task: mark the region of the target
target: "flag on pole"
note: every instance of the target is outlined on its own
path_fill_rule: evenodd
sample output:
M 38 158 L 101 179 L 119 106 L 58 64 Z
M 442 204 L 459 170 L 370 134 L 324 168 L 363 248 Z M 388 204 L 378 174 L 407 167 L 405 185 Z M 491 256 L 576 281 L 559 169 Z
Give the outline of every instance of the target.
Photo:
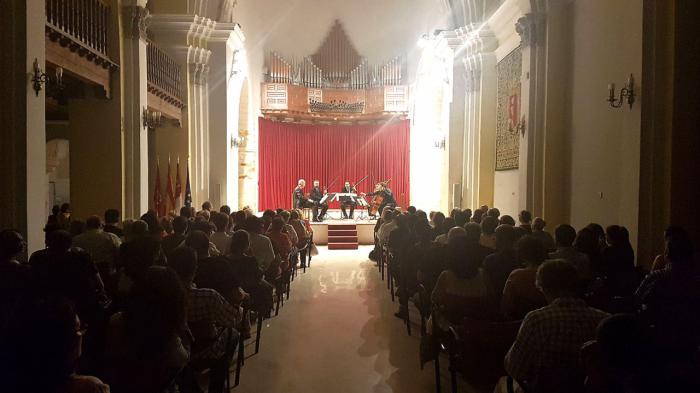
M 166 187 L 167 199 L 168 205 L 166 209 L 166 213 L 175 210 L 175 196 L 173 190 L 173 186 L 171 176 L 170 155 L 168 159 L 167 183 Z
M 186 180 L 186 184 L 184 200 L 184 205 L 187 207 L 191 207 L 192 203 L 192 197 L 190 181 L 189 168 L 189 164 L 188 162 L 187 169 Z
M 179 156 L 178 156 L 176 168 L 175 191 L 175 204 L 176 214 L 181 206 L 182 198 L 182 188 L 181 179 L 180 175 Z
M 155 187 L 153 197 L 153 205 L 154 209 L 159 216 L 161 216 L 162 210 L 162 197 L 160 176 L 159 167 L 159 159 L 157 159 L 156 173 L 155 180 Z

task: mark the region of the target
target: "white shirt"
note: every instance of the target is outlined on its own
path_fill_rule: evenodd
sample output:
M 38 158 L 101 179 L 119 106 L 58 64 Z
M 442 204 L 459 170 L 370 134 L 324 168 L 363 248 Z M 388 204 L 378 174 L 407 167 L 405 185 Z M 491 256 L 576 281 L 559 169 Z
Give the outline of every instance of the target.
M 274 262 L 275 256 L 274 251 L 270 240 L 268 237 L 258 234 L 249 232 L 250 240 L 250 249 L 252 250 L 253 254 L 262 270 L 266 271 L 269 267 L 273 260 Z
M 211 235 L 210 240 L 216 247 L 222 255 L 228 255 L 230 252 L 230 248 L 231 236 L 224 232 L 216 232 Z
M 381 245 L 386 245 L 388 242 L 390 233 L 397 228 L 396 222 L 397 221 L 393 220 L 390 222 L 388 222 L 382 225 L 379 229 L 377 234 L 379 241 Z

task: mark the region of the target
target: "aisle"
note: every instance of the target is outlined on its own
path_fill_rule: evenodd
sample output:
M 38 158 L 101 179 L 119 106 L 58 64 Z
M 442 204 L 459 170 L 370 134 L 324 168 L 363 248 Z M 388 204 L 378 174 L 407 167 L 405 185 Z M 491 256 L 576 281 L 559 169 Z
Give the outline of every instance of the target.
M 392 315 L 396 310 L 396 303 L 392 304 L 389 294 L 373 262 L 367 259 L 368 246 L 354 251 L 320 249 L 321 254 L 313 259 L 312 268 L 293 282 L 291 298 L 280 311 L 279 316 L 268 320 L 264 327 L 260 353 L 247 359 L 242 375 L 241 385 L 234 392 L 294 393 L 309 392 L 360 393 L 376 392 L 425 393 L 434 391 L 432 364 L 427 364 L 424 370 L 420 370 L 418 359 L 419 328 L 415 328 L 413 337 L 407 336 L 404 325 Z

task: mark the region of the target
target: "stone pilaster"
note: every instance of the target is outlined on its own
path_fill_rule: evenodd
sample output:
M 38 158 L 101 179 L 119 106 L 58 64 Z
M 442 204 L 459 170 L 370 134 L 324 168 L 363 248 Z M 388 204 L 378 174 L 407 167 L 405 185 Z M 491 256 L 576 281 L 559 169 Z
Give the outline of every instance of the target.
M 148 137 L 147 130 L 143 124 L 143 111 L 147 106 L 147 83 L 146 32 L 150 16 L 148 11 L 145 7 L 146 0 L 138 0 L 133 3 L 122 8 L 122 19 L 124 35 L 122 39 L 122 92 L 124 124 L 124 208 L 123 217 L 128 218 L 137 218 L 148 209 Z

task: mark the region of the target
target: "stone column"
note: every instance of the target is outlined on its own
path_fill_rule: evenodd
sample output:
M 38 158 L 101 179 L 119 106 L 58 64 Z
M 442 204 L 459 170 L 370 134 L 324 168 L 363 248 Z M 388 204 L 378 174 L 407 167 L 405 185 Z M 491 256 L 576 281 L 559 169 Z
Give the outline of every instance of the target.
M 206 128 L 208 124 L 207 88 L 208 84 L 207 80 L 208 70 L 207 64 L 211 51 L 201 48 L 190 48 L 191 52 L 188 56 L 188 96 L 189 100 L 188 113 L 190 136 L 190 173 L 193 201 L 193 206 L 198 206 L 209 198 L 209 176 L 208 155 L 209 151 L 208 140 L 208 132 Z
M 143 110 L 147 108 L 147 69 L 146 46 L 146 30 L 150 16 L 148 11 L 145 7 L 147 0 L 138 0 L 122 8 L 122 24 L 124 35 L 122 42 L 122 60 L 120 69 L 122 78 L 122 96 L 124 124 L 124 207 L 123 218 L 137 218 L 148 209 L 148 138 L 147 129 L 143 124 Z
M 544 13 L 527 13 L 516 22 L 515 29 L 521 38 L 522 61 L 521 114 L 526 119 L 524 132 L 521 136 L 519 164 L 519 208 L 531 210 L 537 216 L 542 213 L 544 203 L 543 190 L 544 138 L 543 133 L 545 108 L 546 48 L 546 19 Z
M 0 145 L 0 178 L 2 182 L 0 194 L 0 228 L 13 228 L 23 233 L 28 243 L 28 253 L 43 248 L 44 238 L 42 230 L 47 216 L 46 135 L 45 130 L 45 84 L 37 95 L 32 88 L 31 77 L 34 73 L 34 61 L 45 71 L 45 10 L 43 1 L 8 0 L 4 2 L 0 14 L 0 44 L 3 49 L 3 54 L 0 58 L 0 71 L 3 76 L 0 80 L 0 120 L 3 130 Z
M 238 26 L 232 23 L 217 23 L 216 28 L 212 33 L 209 42 L 209 49 L 213 52 L 209 62 L 210 73 L 209 78 L 209 93 L 208 98 L 210 107 L 208 112 L 209 132 L 209 151 L 210 179 L 211 201 L 216 207 L 226 204 L 236 209 L 239 205 L 238 190 L 238 147 L 234 146 L 232 142 L 233 138 L 238 136 L 240 96 L 244 75 L 241 65 L 244 38 Z

